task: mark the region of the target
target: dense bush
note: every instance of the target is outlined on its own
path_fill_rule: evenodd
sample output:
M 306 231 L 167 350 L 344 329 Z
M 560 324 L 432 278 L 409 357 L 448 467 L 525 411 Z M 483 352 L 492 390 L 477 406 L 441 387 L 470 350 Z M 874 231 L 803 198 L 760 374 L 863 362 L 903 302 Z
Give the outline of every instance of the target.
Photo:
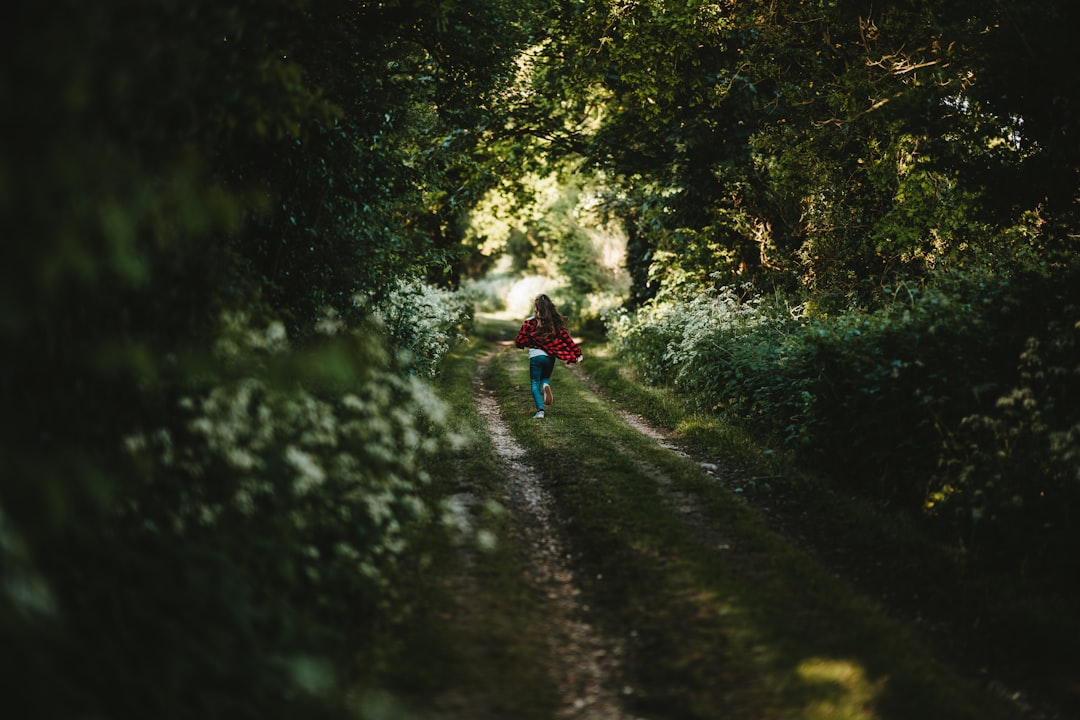
M 962 526 L 973 543 L 982 542 L 985 535 L 997 545 L 1008 543 L 1032 548 L 1036 555 L 1048 550 L 1067 551 L 1066 543 L 1078 537 L 1080 501 L 1080 319 L 1080 305 L 1067 306 L 1064 321 L 1056 318 L 1028 339 L 1019 357 L 1013 384 L 998 385 L 995 392 L 975 412 L 964 417 L 945 442 L 941 472 L 937 474 L 935 487 L 928 501 L 928 509 Z
M 452 439 L 424 377 L 454 337 L 458 302 L 422 332 L 392 337 L 372 318 L 377 308 L 425 318 L 424 289 L 394 294 L 401 278 L 452 275 L 452 220 L 484 185 L 485 135 L 500 124 L 490 101 L 516 69 L 511 61 L 528 34 L 528 2 L 407 3 L 169 0 L 150 3 L 61 1 L 53 3 L 15 2 L 10 21 L 0 25 L 0 95 L 9 139 L 0 148 L 0 207 L 8 254 L 0 269 L 0 381 L 4 431 L 0 445 L 0 661 L 9 707 L 40 717 L 341 717 L 352 686 L 371 680 L 378 666 L 373 632 L 402 616 L 395 574 L 423 563 L 414 536 L 438 533 L 436 503 L 420 471 L 421 459 Z
M 73 523 L 45 544 L 37 537 L 36 554 L 26 552 L 25 534 L 5 521 L 0 528 L 0 550 L 7 571 L 2 595 L 5 674 L 23 702 L 41 716 L 206 717 L 240 713 L 269 717 L 340 715 L 365 680 L 379 652 L 372 644 L 378 627 L 406 612 L 395 591 L 398 572 L 415 572 L 425 562 L 414 540 L 439 533 L 442 521 L 439 499 L 427 490 L 423 460 L 463 440 L 447 428 L 444 407 L 426 383 L 399 364 L 377 327 L 337 328 L 331 337 L 293 349 L 280 322 L 254 329 L 243 317 L 227 316 L 212 356 L 184 361 L 201 367 L 179 388 L 167 423 L 132 427 L 112 453 L 111 481 L 123 487 L 122 498 L 97 512 L 96 522 Z
M 459 330 L 470 321 L 473 310 L 473 297 L 466 292 L 437 287 L 416 280 L 403 279 L 398 281 L 388 296 L 374 306 L 372 315 L 382 325 L 395 347 L 409 355 L 404 360 L 416 371 L 427 377 L 435 376 L 440 358 L 462 337 Z
M 891 302 L 876 311 L 852 311 L 832 316 L 808 316 L 804 307 L 785 304 L 782 295 L 742 301 L 732 288 L 657 299 L 634 314 L 615 317 L 609 326 L 614 343 L 651 381 L 672 383 L 704 404 L 789 449 L 802 462 L 829 472 L 852 490 L 882 502 L 947 519 L 966 540 L 978 524 L 980 541 L 994 536 L 1032 533 L 1050 544 L 1074 535 L 1080 465 L 1073 441 L 1077 432 L 1077 321 L 1080 317 L 1075 269 L 1061 268 L 992 279 L 984 275 L 943 277 L 936 286 L 890 289 Z

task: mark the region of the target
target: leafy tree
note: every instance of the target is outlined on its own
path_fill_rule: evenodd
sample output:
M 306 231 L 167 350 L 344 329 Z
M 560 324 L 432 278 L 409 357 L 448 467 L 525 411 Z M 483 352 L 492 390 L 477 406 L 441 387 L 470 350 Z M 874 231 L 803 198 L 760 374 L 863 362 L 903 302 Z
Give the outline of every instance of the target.
M 668 282 L 704 282 L 718 270 L 725 279 L 755 277 L 763 285 L 802 286 L 838 303 L 880 302 L 880 288 L 909 275 L 923 276 L 930 267 L 961 261 L 966 248 L 993 243 L 992 227 L 1010 227 L 1028 206 L 999 202 L 1004 188 L 1023 181 L 1018 171 L 1027 156 L 1015 140 L 1015 117 L 980 102 L 980 53 L 986 52 L 981 30 L 996 15 L 986 8 L 962 8 L 929 2 L 881 9 L 867 3 L 754 3 L 725 7 L 704 3 L 611 2 L 561 5 L 557 31 L 532 60 L 537 100 L 518 116 L 555 153 L 581 153 L 593 164 L 610 170 L 636 204 L 632 266 L 653 265 L 652 275 L 635 269 L 637 285 L 666 277 Z
M 419 563 L 410 540 L 435 519 L 435 499 L 425 495 L 421 458 L 453 439 L 417 370 L 428 370 L 461 318 L 452 312 L 412 336 L 374 324 L 375 308 L 404 315 L 425 293 L 395 294 L 401 280 L 442 273 L 455 260 L 448 224 L 491 175 L 483 144 L 519 45 L 530 39 L 530 6 L 508 2 L 154 2 L 60 0 L 55 3 L 18 2 L 0 31 L 0 94 L 7 138 L 0 151 L 0 217 L 8 231 L 8 259 L 0 270 L 0 382 L 5 432 L 0 447 L 0 661 L 16 707 L 35 707 L 42 716 L 342 716 L 351 687 L 374 662 L 373 631 L 395 612 L 387 588 L 395 566 Z M 393 341 L 414 348 L 414 366 L 401 365 Z
M 1012 139 L 1020 145 L 1024 160 L 1017 175 L 997 178 L 993 189 L 997 202 L 1029 208 L 1045 203 L 1052 219 L 1065 225 L 1074 220 L 1080 150 L 1077 138 L 1077 118 L 1080 89 L 1077 78 L 1077 59 L 1069 32 L 1078 20 L 1078 7 L 1062 0 L 1039 4 L 1010 0 L 987 6 L 962 4 L 941 9 L 967 23 L 969 62 L 976 76 L 969 94 L 1002 124 L 1012 128 Z

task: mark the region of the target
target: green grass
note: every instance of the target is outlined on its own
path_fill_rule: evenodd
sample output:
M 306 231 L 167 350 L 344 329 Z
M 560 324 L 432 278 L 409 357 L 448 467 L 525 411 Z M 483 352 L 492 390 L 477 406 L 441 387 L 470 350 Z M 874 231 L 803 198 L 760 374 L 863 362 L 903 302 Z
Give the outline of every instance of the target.
M 525 362 L 519 354 L 501 352 L 493 366 L 493 382 L 509 422 L 560 507 L 597 623 L 613 636 L 628 638 L 634 710 L 659 717 L 698 718 L 927 718 L 1009 718 L 1000 701 L 989 698 L 944 665 L 906 627 L 889 619 L 881 608 L 768 526 L 743 500 L 702 473 L 694 462 L 670 453 L 623 423 L 606 400 L 599 399 L 561 365 L 555 373 L 556 402 L 543 422 L 532 421 Z M 769 460 L 746 439 L 708 419 L 686 415 L 651 392 L 626 381 L 614 383 L 616 400 L 629 403 L 656 423 L 683 428 L 701 444 L 740 458 L 750 471 L 770 470 Z M 593 350 L 584 367 L 595 380 L 619 371 L 614 361 Z M 671 506 L 689 499 L 697 510 L 689 521 Z

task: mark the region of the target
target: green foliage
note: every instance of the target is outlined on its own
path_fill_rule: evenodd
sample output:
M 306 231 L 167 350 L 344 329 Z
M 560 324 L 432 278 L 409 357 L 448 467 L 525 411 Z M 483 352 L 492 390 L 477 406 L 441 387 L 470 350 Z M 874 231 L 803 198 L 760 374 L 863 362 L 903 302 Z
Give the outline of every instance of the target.
M 916 513 L 924 511 L 945 520 L 963 540 L 994 547 L 1020 534 L 1039 541 L 1025 545 L 1025 552 L 1055 551 L 1075 537 L 1077 456 L 1070 442 L 1075 436 L 1076 270 L 1070 266 L 1046 271 L 1021 272 L 1011 277 L 957 274 L 933 287 L 902 286 L 888 291 L 893 300 L 880 310 L 823 316 L 786 305 L 783 296 L 742 301 L 732 288 L 660 299 L 610 323 L 611 339 L 619 351 L 641 366 L 643 377 L 683 389 L 702 405 L 769 437 L 804 462 L 829 472 L 864 496 Z
M 392 292 L 374 309 L 374 316 L 388 334 L 394 347 L 408 354 L 407 362 L 417 373 L 430 378 L 436 374 L 440 360 L 463 337 L 459 331 L 471 318 L 473 298 L 463 292 L 456 292 L 428 285 L 415 280 L 400 280 Z
M 709 376 L 716 363 L 732 353 L 742 340 L 759 335 L 765 325 L 783 326 L 779 319 L 760 313 L 759 302 L 742 303 L 735 288 L 724 287 L 716 291 L 692 289 L 686 296 L 660 298 L 632 314 L 621 314 L 613 318 L 609 330 L 616 344 L 632 353 L 641 366 L 643 377 L 654 382 L 666 381 L 685 388 L 705 389 L 697 385 Z
M 16 616 L 43 615 L 36 623 L 10 622 L 3 627 L 8 657 L 21 656 L 26 664 L 7 671 L 28 698 L 52 684 L 46 715 L 93 713 L 116 717 L 148 712 L 164 717 L 228 714 L 240 704 L 264 717 L 290 717 L 300 712 L 340 714 L 364 664 L 378 657 L 370 643 L 378 623 L 404 612 L 392 590 L 398 572 L 415 572 L 421 559 L 412 547 L 418 532 L 434 532 L 442 518 L 437 499 L 426 492 L 425 460 L 462 441 L 445 427 L 445 408 L 424 383 L 401 373 L 375 331 L 348 332 L 301 352 L 291 349 L 280 322 L 259 330 L 229 317 L 214 354 L 181 387 L 165 423 L 134 425 L 120 441 L 110 481 L 123 495 L 95 516 L 69 519 L 52 538 L 22 523 L 6 528 L 5 563 L 18 557 L 21 540 L 34 539 L 21 576 L 12 577 L 2 601 Z M 8 500 L 4 505 L 24 521 L 28 509 Z
M 603 192 L 561 180 L 532 206 L 540 211 L 510 232 L 523 266 L 558 276 L 560 305 L 585 318 L 624 289 L 596 218 L 625 220 L 633 303 L 662 300 L 620 331 L 630 350 L 712 405 L 737 413 L 826 467 L 900 467 L 870 494 L 914 505 L 929 495 L 937 513 L 955 523 L 1030 528 L 1049 544 L 1069 536 L 1076 417 L 1047 398 L 1073 397 L 1072 224 L 1077 183 L 1073 84 L 1052 80 L 1072 64 L 1067 5 L 932 3 L 881 9 L 857 3 L 546 3 L 506 0 L 159 2 L 53 2 L 19 2 L 0 31 L 0 90 L 9 141 L 0 148 L 0 216 L 10 240 L 0 275 L 0 372 L 6 431 L 0 442 L 0 606 L 4 672 L 45 714 L 290 716 L 342 710 L 330 670 L 394 604 L 385 577 L 400 562 L 418 562 L 406 540 L 432 521 L 419 467 L 429 438 L 446 437 L 419 376 L 431 376 L 464 315 L 461 298 L 405 278 L 425 278 L 447 289 L 478 260 L 462 217 L 490 189 L 523 175 L 552 179 L 551 167 L 581 167 Z M 797 289 L 802 317 L 777 300 L 748 303 L 735 294 L 679 295 L 734 279 L 761 288 Z M 581 220 L 585 195 L 603 199 L 607 215 Z M 903 427 L 908 448 L 934 452 L 903 454 L 893 440 Z M 1041 482 L 1027 485 L 1022 467 L 1039 467 Z M 378 313 L 389 339 L 370 325 Z
M 59 2 L 19 2 L 0 29 L 0 92 L 9 140 L 0 147 L 0 218 L 7 229 L 8 256 L 0 269 L 0 375 L 5 433 L 0 443 L 0 657 L 13 707 L 31 707 L 42 717 L 83 716 L 120 717 L 342 717 L 380 659 L 373 628 L 402 618 L 410 603 L 394 596 L 394 575 L 423 567 L 416 535 L 439 537 L 438 500 L 425 483 L 422 462 L 454 439 L 422 374 L 429 374 L 453 338 L 463 302 L 417 285 L 398 293 L 402 278 L 453 276 L 455 218 L 493 174 L 482 137 L 496 114 L 489 108 L 515 70 L 511 59 L 529 36 L 529 4 L 503 2 L 356 3 L 352 2 Z M 424 320 L 390 339 L 373 324 L 374 307 Z
M 964 417 L 949 437 L 942 458 L 944 471 L 937 474 L 935 488 L 928 500 L 928 509 L 964 527 L 973 545 L 988 542 L 996 549 L 1016 543 L 1036 543 L 1033 555 L 1064 553 L 1077 534 L 1076 512 L 1080 502 L 1080 415 L 1077 411 L 1080 388 L 1080 321 L 1070 320 L 1080 315 L 1080 306 L 1070 304 L 1062 317 L 1055 319 L 1028 339 L 1019 359 L 1013 388 L 1007 382 L 993 403 L 981 403 L 978 412 Z
M 565 8 L 555 16 L 558 32 L 531 57 L 534 114 L 516 115 L 548 141 L 550 154 L 580 156 L 609 179 L 613 208 L 627 224 L 630 315 L 611 319 L 613 337 L 653 381 L 668 382 L 693 394 L 704 407 L 724 412 L 784 444 L 806 461 L 841 474 L 869 496 L 918 512 L 930 498 L 935 512 L 966 538 L 976 515 L 981 537 L 1006 532 L 1014 498 L 1022 498 L 1026 519 L 1014 525 L 1054 536 L 1069 523 L 1040 515 L 1030 493 L 1015 490 L 1022 475 L 990 459 L 1008 455 L 1017 467 L 1043 467 L 1046 477 L 1067 477 L 1071 455 L 1061 450 L 1073 426 L 1068 415 L 1044 422 L 1042 406 L 1011 399 L 1067 391 L 1068 360 L 1042 360 L 1047 348 L 1068 347 L 1058 328 L 1072 327 L 1066 286 L 1072 276 L 1077 158 L 1072 144 L 1076 83 L 1048 82 L 1050 67 L 1071 67 L 1072 47 L 1027 4 L 928 3 L 883 9 L 866 3 L 808 3 L 791 1 L 723 7 L 702 3 L 610 2 Z M 1034 356 L 1058 369 L 1055 390 L 1037 389 L 1014 370 L 1029 337 L 1035 337 Z M 1057 1 L 1046 8 L 1047 16 L 1066 21 L 1076 13 Z M 1058 480 L 1050 494 L 1072 497 Z M 1033 37 L 1046 45 L 1020 51 Z
M 478 253 L 487 257 L 504 257 L 507 261 L 494 263 L 483 278 L 470 283 L 472 288 L 483 287 L 488 296 L 498 291 L 493 288 L 505 279 L 518 286 L 502 293 L 519 295 L 521 287 L 533 280 L 542 287 L 536 289 L 553 295 L 564 312 L 584 320 L 597 320 L 604 310 L 618 304 L 628 282 L 623 266 L 627 241 L 618 223 L 611 220 L 605 200 L 609 189 L 602 177 L 588 175 L 571 166 L 539 175 L 532 174 L 492 189 L 470 213 L 464 240 Z M 527 311 L 528 298 L 523 308 L 515 296 L 512 311 Z
M 721 7 L 707 3 L 610 3 L 569 7 L 557 16 L 558 30 L 532 59 L 532 89 L 539 96 L 527 121 L 554 154 L 576 153 L 610 174 L 631 238 L 632 302 L 642 302 L 663 286 L 708 282 L 711 273 L 722 272 L 725 282 L 752 282 L 762 291 L 803 287 L 832 307 L 885 304 L 881 288 L 924 276 L 931 269 L 956 263 L 967 247 L 978 244 L 993 252 L 1004 232 L 1046 197 L 1061 198 L 1077 186 L 1057 158 L 1042 157 L 1041 127 L 1028 137 L 1021 111 L 1026 87 L 1015 71 L 986 80 L 1000 62 L 988 49 L 1023 42 L 1007 16 L 1012 8 L 936 3 L 882 9 L 867 3 L 807 3 L 794 1 Z M 1067 228 L 1068 207 L 1056 201 L 1042 219 Z M 1059 169 L 1054 178 L 1038 179 L 1032 173 L 1049 162 Z M 1027 7 L 1018 10 L 1020 33 L 1029 31 Z M 1070 51 L 1061 42 L 1038 57 Z M 1068 92 L 1059 88 L 1054 97 L 1066 104 Z M 982 88 L 998 88 L 992 102 Z
M 1076 192 L 1080 162 L 1080 146 L 1077 142 L 1077 117 L 1080 88 L 1077 83 L 1078 57 L 1071 47 L 1068 31 L 1078 20 L 1078 6 L 1066 0 L 1055 0 L 1038 4 L 1012 0 L 995 6 L 989 14 L 983 5 L 962 3 L 944 10 L 965 22 L 970 34 L 969 51 L 978 79 L 971 87 L 971 100 L 984 105 L 996 118 L 1014 128 L 1013 140 L 1020 145 L 1024 159 L 1014 179 L 987 172 L 987 186 L 999 204 L 1029 208 L 1042 203 L 1053 221 L 1067 227 L 1076 221 Z

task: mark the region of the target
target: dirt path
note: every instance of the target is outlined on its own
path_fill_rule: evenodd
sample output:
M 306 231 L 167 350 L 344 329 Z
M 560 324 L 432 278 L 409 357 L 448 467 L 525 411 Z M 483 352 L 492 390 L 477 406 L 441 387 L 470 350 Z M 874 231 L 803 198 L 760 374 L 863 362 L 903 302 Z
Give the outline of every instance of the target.
M 525 461 L 526 451 L 511 434 L 492 391 L 486 385 L 491 354 L 481 361 L 474 387 L 476 408 L 486 424 L 494 447 L 508 479 L 505 503 L 514 517 L 526 577 L 541 597 L 549 612 L 551 676 L 560 697 L 560 707 L 557 717 L 569 720 L 636 720 L 625 709 L 621 697 L 633 694 L 633 689 L 621 681 L 622 644 L 613 638 L 604 636 L 588 619 L 588 609 L 581 601 L 581 593 L 559 526 L 559 520 L 553 499 L 540 482 L 540 474 Z

